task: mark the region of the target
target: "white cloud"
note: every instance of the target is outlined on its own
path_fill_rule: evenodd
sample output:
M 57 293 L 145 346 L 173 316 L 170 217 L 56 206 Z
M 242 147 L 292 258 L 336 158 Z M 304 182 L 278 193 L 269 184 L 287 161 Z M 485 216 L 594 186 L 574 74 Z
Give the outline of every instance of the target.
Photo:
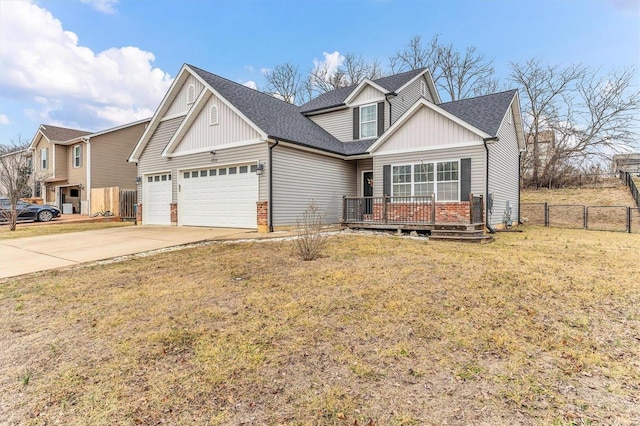
M 82 0 L 80 2 L 91 5 L 95 9 L 103 13 L 108 14 L 112 14 L 116 13 L 115 6 L 119 0 Z
M 8 117 L 4 114 L 0 114 L 0 125 L 6 125 L 11 124 L 11 122 Z
M 263 75 L 265 75 L 271 72 L 272 70 L 269 68 L 264 67 L 260 69 L 260 73 Z
M 243 85 L 252 89 L 257 90 L 257 85 L 254 81 L 250 80 L 244 83 L 243 84 Z
M 99 130 L 151 116 L 172 82 L 170 75 L 151 65 L 155 58 L 153 54 L 135 47 L 112 48 L 97 53 L 86 47 L 80 45 L 77 34 L 64 30 L 61 22 L 48 11 L 29 1 L 14 2 L 11 8 L 4 8 L 0 18 L 0 60 L 3 70 L 3 77 L 0 81 L 0 90 L 3 96 L 16 99 L 32 99 L 34 108 L 24 113 L 43 122 L 70 126 L 72 122 L 88 130 Z M 111 0 L 102 4 L 113 4 Z
M 246 70 L 250 72 L 250 73 L 254 73 L 255 71 L 254 67 L 250 65 L 245 65 L 244 68 Z
M 326 77 L 330 77 L 334 75 L 338 69 L 343 63 L 345 58 L 337 50 L 332 53 L 323 52 L 324 60 L 321 61 L 317 59 L 313 60 L 315 70 L 326 70 Z

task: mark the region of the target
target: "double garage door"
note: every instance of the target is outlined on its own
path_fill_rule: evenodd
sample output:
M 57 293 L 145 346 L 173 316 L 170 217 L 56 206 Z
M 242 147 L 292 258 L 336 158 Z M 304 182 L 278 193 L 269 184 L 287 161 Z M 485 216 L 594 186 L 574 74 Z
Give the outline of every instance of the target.
M 178 224 L 188 226 L 199 226 L 257 228 L 256 205 L 258 198 L 258 178 L 255 172 L 255 165 L 234 165 L 236 166 L 215 167 L 184 171 L 179 171 L 178 190 Z M 150 213 L 145 224 L 165 224 L 170 223 L 171 184 L 170 178 L 163 181 L 162 174 L 157 180 L 154 174 L 150 183 L 148 175 L 146 182 L 144 201 L 147 206 L 143 208 L 143 216 L 148 209 L 158 207 L 158 214 Z

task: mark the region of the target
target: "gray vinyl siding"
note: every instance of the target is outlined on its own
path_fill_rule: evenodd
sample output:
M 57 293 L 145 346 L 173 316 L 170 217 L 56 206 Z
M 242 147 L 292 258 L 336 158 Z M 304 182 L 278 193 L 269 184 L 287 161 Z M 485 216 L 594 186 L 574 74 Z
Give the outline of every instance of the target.
M 483 146 L 472 146 L 474 147 L 441 149 L 428 151 L 419 151 L 408 153 L 391 154 L 376 156 L 373 159 L 374 183 L 374 196 L 379 197 L 383 196 L 383 165 L 399 165 L 424 163 L 438 161 L 451 161 L 466 158 L 471 158 L 471 192 L 474 194 L 483 194 L 485 185 L 485 151 Z
M 128 157 L 140 138 L 145 129 L 147 121 L 136 125 L 94 137 L 90 139 L 91 168 L 90 168 L 92 188 L 119 187 L 122 189 L 135 189 L 135 179 L 137 175 L 137 168 L 135 164 L 127 162 Z
M 420 89 L 420 81 L 424 81 L 426 84 L 426 78 L 421 77 L 409 85 L 404 89 L 398 93 L 398 96 L 392 97 L 389 100 L 392 106 L 391 121 L 391 125 L 397 121 L 400 117 L 404 113 L 421 98 Z M 433 99 L 427 84 L 427 100 L 433 103 Z
M 355 196 L 356 192 L 356 163 L 280 146 L 273 148 L 273 198 L 272 202 L 273 226 L 277 227 L 294 226 L 313 199 L 325 215 L 324 222 L 328 224 L 340 222 L 342 212 L 342 199 L 344 195 Z
M 440 147 L 443 145 L 474 142 L 481 143 L 482 139 L 481 137 L 446 117 L 423 105 L 418 111 L 402 124 L 376 152 L 418 149 L 428 147 Z
M 356 173 L 357 183 L 356 181 L 357 194 L 358 198 L 363 196 L 363 190 L 362 173 L 365 171 L 373 171 L 373 158 L 366 159 L 356 160 L 356 166 L 357 170 Z
M 195 88 L 195 98 L 197 99 L 204 86 L 197 78 L 192 75 L 190 75 L 184 84 L 181 88 L 178 94 L 174 100 L 164 116 L 170 116 L 187 112 L 187 111 L 192 104 L 188 104 L 188 88 L 192 83 Z
M 509 201 L 511 206 L 511 220 L 517 224 L 519 206 L 518 202 L 519 182 L 519 149 L 513 117 L 511 108 L 503 120 L 498 132 L 499 141 L 489 145 L 489 192 L 494 194 L 493 211 L 490 221 L 491 225 L 498 225 L 503 223 L 506 206 L 506 202 Z M 511 115 L 511 124 L 506 118 Z
M 312 116 L 308 117 L 326 131 L 339 140 L 344 142 L 353 140 L 353 130 L 352 123 L 353 119 L 352 114 L 353 114 L 352 109 L 345 108 L 345 109 Z
M 145 148 L 140 158 L 138 172 L 140 176 L 150 173 L 172 171 L 172 202 L 176 203 L 178 199 L 178 172 L 182 170 L 238 164 L 254 163 L 258 161 L 265 163 L 268 155 L 266 142 L 241 147 L 217 150 L 213 161 L 210 153 L 206 152 L 176 157 L 169 159 L 160 155 L 162 151 L 179 125 L 182 118 L 178 118 L 161 122 Z M 266 200 L 268 192 L 268 181 L 265 172 L 259 180 L 259 200 Z M 139 202 L 143 202 L 141 189 L 139 191 Z

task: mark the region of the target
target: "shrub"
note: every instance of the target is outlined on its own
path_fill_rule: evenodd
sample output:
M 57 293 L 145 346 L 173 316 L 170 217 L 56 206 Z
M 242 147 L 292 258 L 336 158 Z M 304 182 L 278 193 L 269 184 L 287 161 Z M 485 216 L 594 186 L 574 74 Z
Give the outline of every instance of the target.
M 308 207 L 302 214 L 302 218 L 297 220 L 298 227 L 296 231 L 297 238 L 295 247 L 299 256 L 304 260 L 313 260 L 319 256 L 326 243 L 327 236 L 322 233 L 324 215 L 313 199 Z

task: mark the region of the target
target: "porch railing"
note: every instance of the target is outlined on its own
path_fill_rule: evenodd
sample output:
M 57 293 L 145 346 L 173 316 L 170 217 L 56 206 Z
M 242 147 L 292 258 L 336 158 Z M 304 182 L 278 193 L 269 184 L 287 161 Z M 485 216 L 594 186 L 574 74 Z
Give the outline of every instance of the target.
M 376 197 L 343 197 L 343 223 L 399 224 L 431 224 L 450 221 L 442 218 L 453 216 L 444 214 L 446 210 L 463 203 L 449 202 L 436 203 L 434 194 L 427 196 L 417 196 L 395 197 L 390 196 Z M 469 211 L 463 215 L 470 223 L 484 223 L 484 208 L 482 195 L 477 196 L 470 194 L 468 205 Z M 459 213 L 454 217 L 460 217 Z

